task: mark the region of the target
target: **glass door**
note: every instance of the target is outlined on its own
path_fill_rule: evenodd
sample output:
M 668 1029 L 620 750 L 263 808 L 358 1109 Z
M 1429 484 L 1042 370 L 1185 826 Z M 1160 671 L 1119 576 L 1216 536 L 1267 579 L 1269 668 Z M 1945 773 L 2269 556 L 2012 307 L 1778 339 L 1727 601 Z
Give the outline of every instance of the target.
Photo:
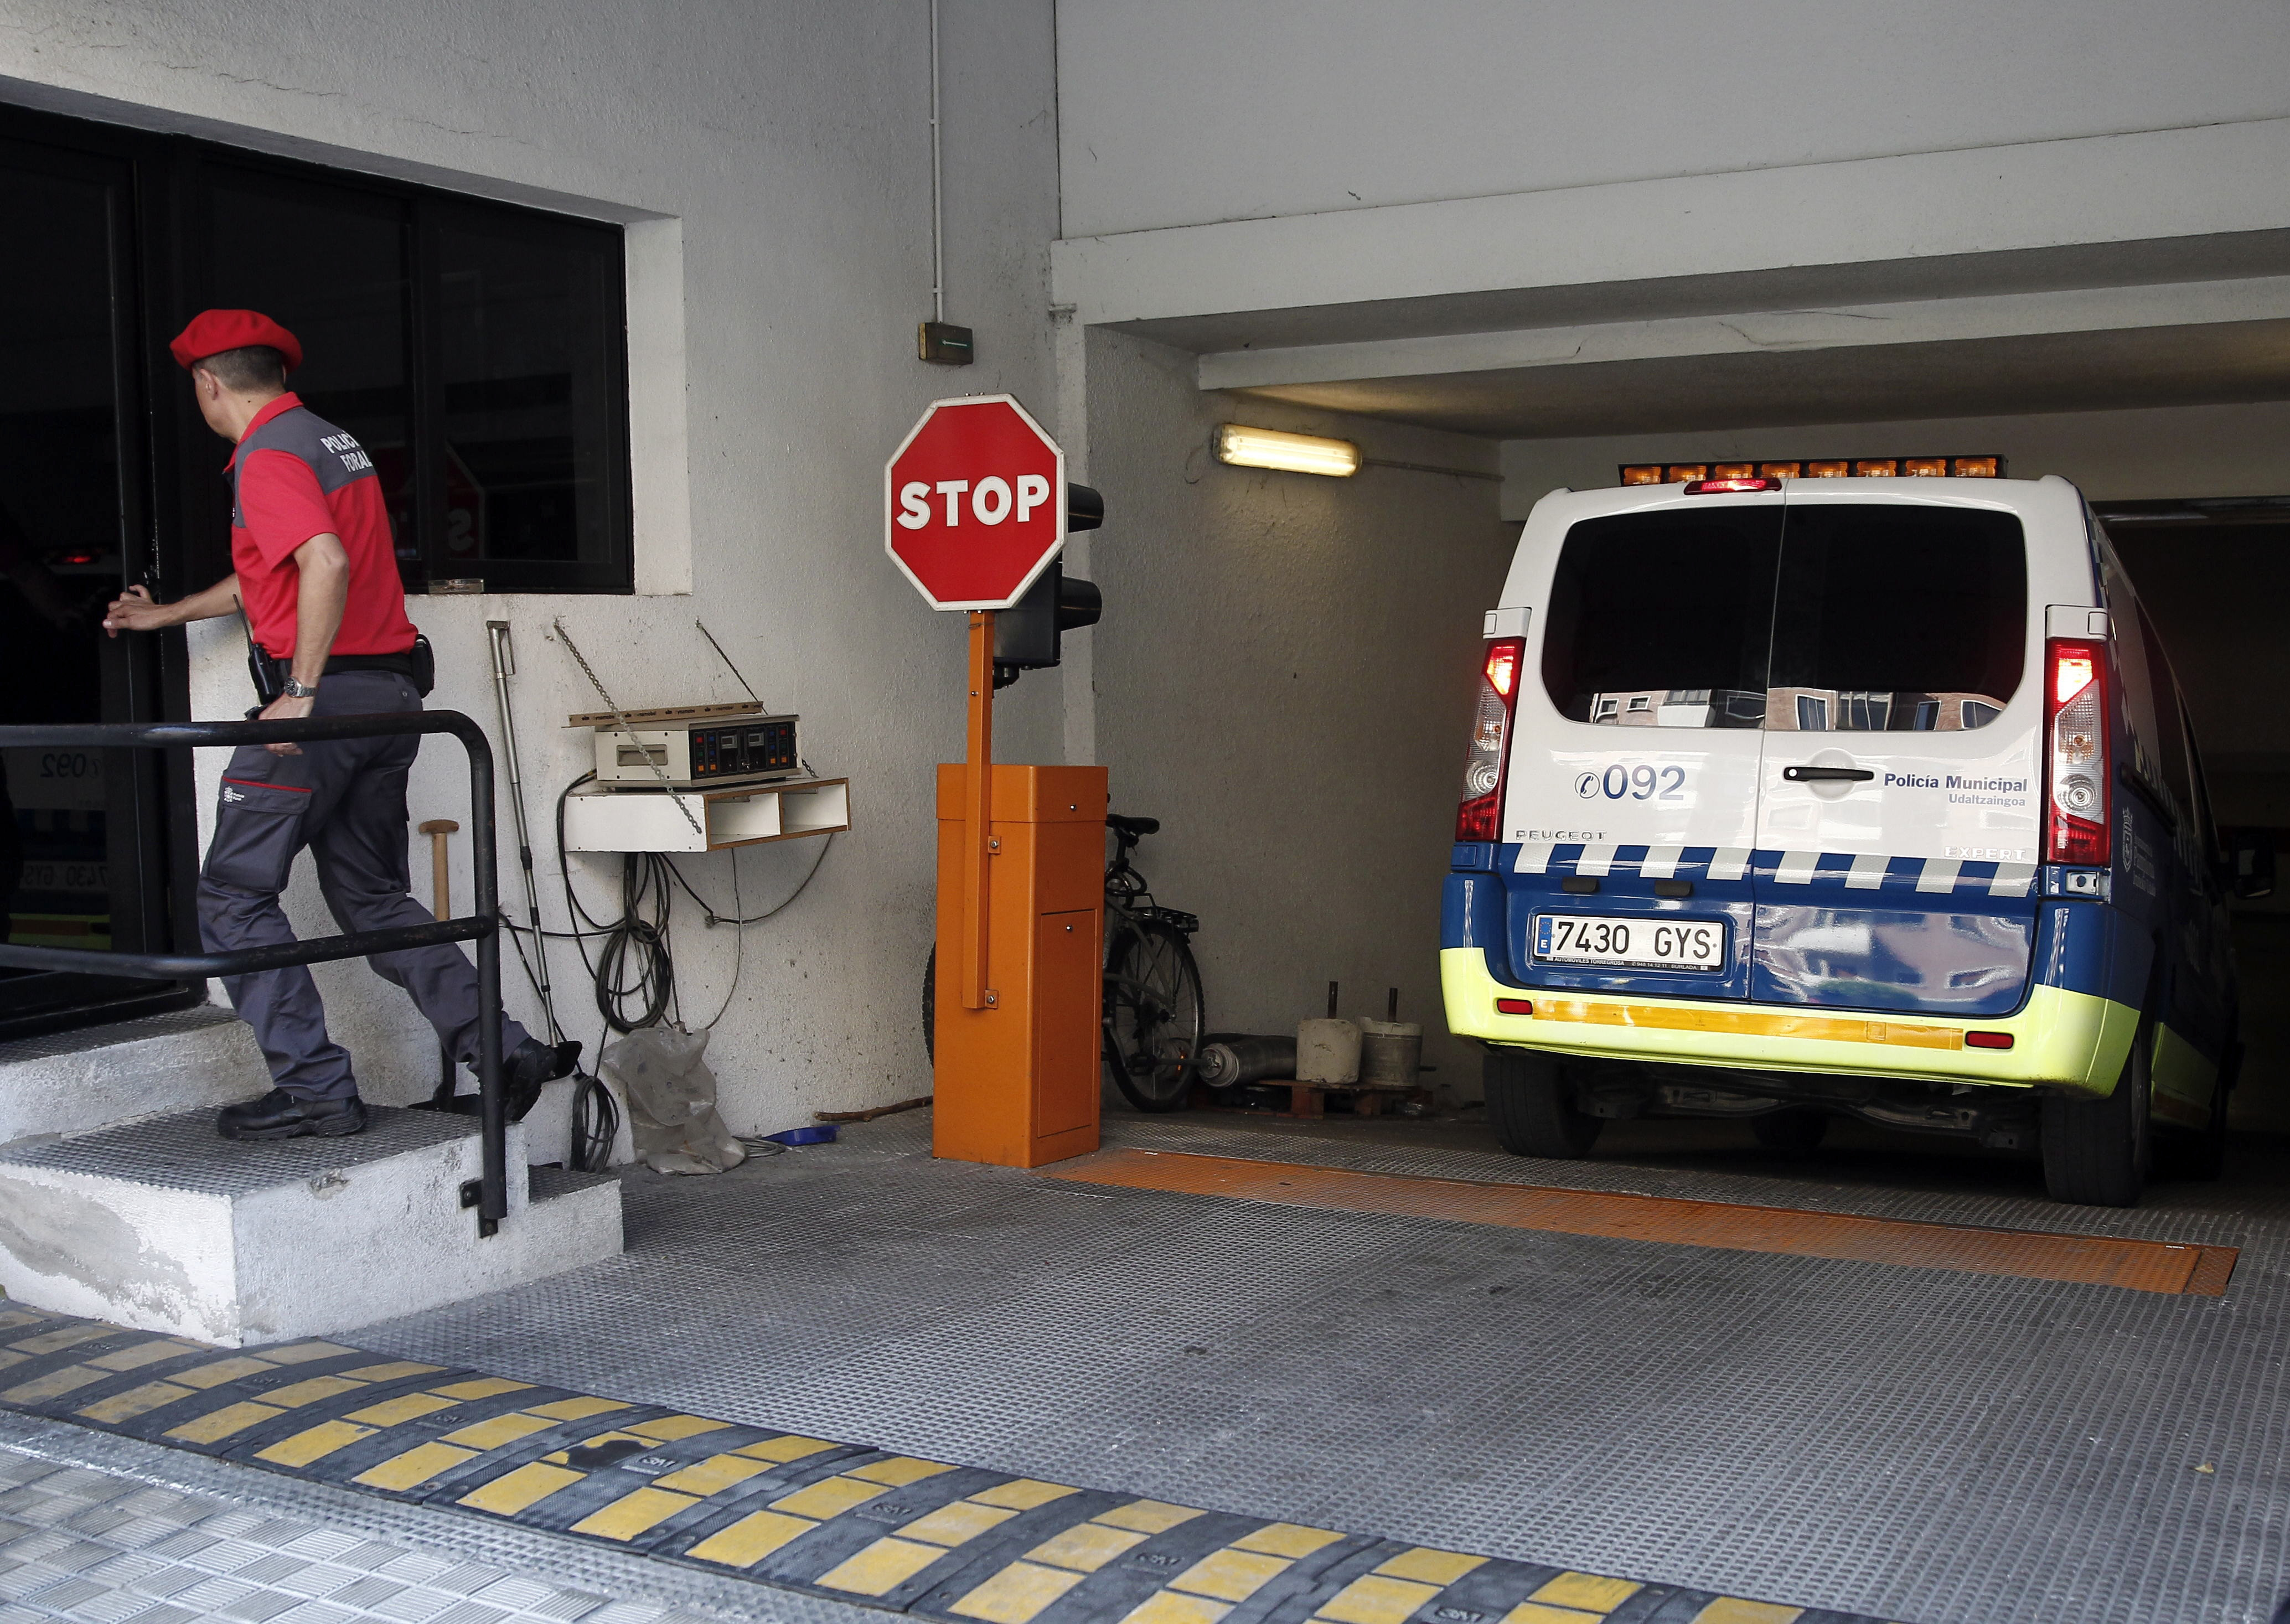
M 134 720 L 156 716 L 156 652 L 148 638 L 108 638 L 99 627 L 104 604 L 149 566 L 140 405 L 134 401 L 132 188 L 126 163 L 27 143 L 0 142 L 0 300 L 19 315 L 14 364 L 0 371 L 0 723 L 43 724 Z M 158 758 L 152 752 L 4 748 L 0 752 L 0 892 L 10 942 L 83 948 L 156 951 L 167 946 L 159 836 Z M 135 1012 L 184 999 L 184 987 L 122 978 L 0 969 L 0 1036 L 84 1021 L 95 1011 Z

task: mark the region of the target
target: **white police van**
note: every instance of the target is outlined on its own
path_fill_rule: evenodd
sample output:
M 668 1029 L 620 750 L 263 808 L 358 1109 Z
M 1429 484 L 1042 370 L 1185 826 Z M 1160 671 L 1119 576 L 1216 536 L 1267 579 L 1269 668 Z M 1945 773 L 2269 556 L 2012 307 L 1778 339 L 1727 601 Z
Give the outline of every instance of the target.
M 1485 1041 L 1487 1109 L 1504 1145 L 1518 1155 L 1584 1155 L 1605 1120 L 1657 1113 L 1745 1117 L 1766 1144 L 1810 1148 L 1837 1113 L 2006 1148 L 2039 1141 L 2048 1188 L 2062 1201 L 2135 1204 L 2159 1142 L 2197 1173 L 2216 1174 L 2237 1056 L 2237 999 L 2220 851 L 2184 703 L 2149 620 L 2087 503 L 2062 478 L 1719 478 L 1546 496 L 1527 520 L 1489 636 L 1443 915 L 1442 974 L 1450 1028 Z

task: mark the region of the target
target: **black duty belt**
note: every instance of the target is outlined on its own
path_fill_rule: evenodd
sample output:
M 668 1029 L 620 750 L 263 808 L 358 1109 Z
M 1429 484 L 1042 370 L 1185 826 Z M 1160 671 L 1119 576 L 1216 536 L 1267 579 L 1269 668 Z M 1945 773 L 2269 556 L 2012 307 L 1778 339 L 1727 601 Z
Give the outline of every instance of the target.
M 416 675 L 413 652 L 410 650 L 402 652 L 363 655 L 336 655 L 329 658 L 324 668 L 327 676 L 350 672 L 376 671 L 397 674 L 412 679 Z
M 435 657 L 426 637 L 419 635 L 409 650 L 394 653 L 330 656 L 324 668 L 324 676 L 354 672 L 374 671 L 400 675 L 412 682 L 419 695 L 426 698 L 435 686 Z M 280 696 L 290 665 L 272 656 L 250 639 L 248 645 L 249 668 L 258 700 L 258 710 Z

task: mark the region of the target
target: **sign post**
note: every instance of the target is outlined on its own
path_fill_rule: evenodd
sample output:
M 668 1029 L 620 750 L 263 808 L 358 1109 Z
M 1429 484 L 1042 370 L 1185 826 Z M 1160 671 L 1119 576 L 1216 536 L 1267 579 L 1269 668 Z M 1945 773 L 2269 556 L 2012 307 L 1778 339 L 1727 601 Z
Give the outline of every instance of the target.
M 992 1006 L 998 999 L 998 990 L 986 986 L 990 939 L 991 785 L 994 612 L 976 610 L 969 614 L 966 820 L 962 980 L 962 1002 L 968 1010 Z
M 933 403 L 885 465 L 885 551 L 934 611 L 965 612 L 968 622 L 966 762 L 940 768 L 939 972 L 933 1011 L 936 1066 L 934 1149 L 941 1156 L 1029 1167 L 1096 1148 L 1102 920 L 1101 867 L 1106 776 L 1103 769 L 992 764 L 995 612 L 1015 605 L 1058 556 L 1067 532 L 1064 453 L 1013 396 L 985 395 Z

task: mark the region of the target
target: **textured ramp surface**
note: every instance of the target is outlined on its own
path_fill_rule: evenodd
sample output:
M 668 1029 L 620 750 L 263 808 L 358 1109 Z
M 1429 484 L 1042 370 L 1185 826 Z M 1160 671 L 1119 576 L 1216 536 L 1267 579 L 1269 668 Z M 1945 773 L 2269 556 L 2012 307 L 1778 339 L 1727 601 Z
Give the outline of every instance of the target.
M 790 1589 L 960 1624 L 1406 1624 L 1416 1619 L 1461 1624 L 1872 1624 L 1850 1616 L 1444 1549 L 1018 1476 L 412 1360 L 383 1358 L 333 1341 L 308 1340 L 232 1353 L 113 1325 L 0 1308 L 0 1405 L 301 1476 L 567 1534 Z M 248 1596 L 218 1578 L 208 1599 L 236 1608 Z
M 1090 1183 L 1643 1241 L 2115 1286 L 2131 1290 L 2215 1296 L 2224 1294 L 2236 1255 L 2235 1248 L 2097 1236 L 2051 1235 L 1638 1195 L 1361 1172 L 1300 1164 L 1121 1148 L 1081 1156 L 1045 1170 L 1047 1176 Z
M 1912 1167 L 1858 1183 L 1851 1157 L 1764 1158 L 1741 1174 L 1665 1161 L 1552 1163 L 1399 1140 L 1408 1129 L 1261 1131 L 1248 1119 L 1109 1117 L 1109 1143 L 1453 1178 L 1649 1194 L 2062 1234 L 2094 1233 L 2242 1248 L 2226 1297 L 2182 1296 L 1105 1188 L 930 1160 L 925 1113 L 848 1129 L 844 1140 L 703 1180 L 628 1179 L 629 1254 L 610 1265 L 361 1332 L 369 1348 L 831 1437 L 864 1437 L 916 1456 L 1509 1557 L 1931 1624 L 2236 1624 L 2266 1617 L 2285 1585 L 2290 1507 L 2283 1380 L 2290 1163 L 2236 1187 L 2167 1186 L 2132 1213 L 2058 1207 L 2030 1196 L 2030 1177 L 2003 1162 L 1936 1189 Z

